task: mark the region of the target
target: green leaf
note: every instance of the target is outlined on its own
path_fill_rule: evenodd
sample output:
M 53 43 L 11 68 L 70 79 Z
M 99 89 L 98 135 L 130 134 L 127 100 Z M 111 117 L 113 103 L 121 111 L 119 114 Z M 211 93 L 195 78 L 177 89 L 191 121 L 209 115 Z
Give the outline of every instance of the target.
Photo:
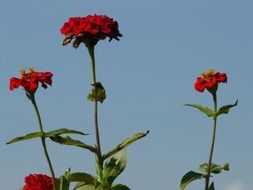
M 107 183 L 104 185 L 109 185 L 111 186 L 114 180 L 123 172 L 126 167 L 127 164 L 126 155 L 125 149 L 122 150 L 116 154 L 108 161 L 104 164 L 103 173 L 103 180 Z
M 214 183 L 212 182 L 208 189 L 209 190 L 215 190 L 214 185 Z
M 83 183 L 77 183 L 73 190 L 95 190 L 95 189 L 94 185 L 86 185 Z
M 103 155 L 103 158 L 104 160 L 110 157 L 120 151 L 128 146 L 134 142 L 146 136 L 149 132 L 148 130 L 146 133 L 138 133 L 131 137 L 126 139 L 121 143 L 115 147 L 115 148 Z
M 225 171 L 229 171 L 229 163 L 225 163 L 223 167 L 223 168 Z
M 70 182 L 67 180 L 66 175 L 65 177 L 64 175 L 60 177 L 56 188 L 58 190 L 69 190 Z
M 45 137 L 50 137 L 58 135 L 67 134 L 76 134 L 85 135 L 89 135 L 87 134 L 86 134 L 80 131 L 76 130 L 68 129 L 64 128 L 60 128 L 62 129 L 59 129 L 51 131 L 45 133 Z
M 188 106 L 193 107 L 199 110 L 203 113 L 207 115 L 209 117 L 213 117 L 215 114 L 215 112 L 209 108 L 200 104 L 185 104 L 185 106 Z
M 111 189 L 112 190 L 132 190 L 130 188 L 125 185 L 121 184 L 116 184 L 118 185 L 114 185 Z
M 53 136 L 49 138 L 51 139 L 51 140 L 60 144 L 61 144 L 67 145 L 74 146 L 90 150 L 91 152 L 96 153 L 97 149 L 96 151 L 96 148 L 90 145 L 88 145 L 78 140 L 72 139 L 72 138 L 68 136 L 64 137 L 60 136 Z
M 235 100 L 237 101 L 233 104 L 226 105 L 222 107 L 218 110 L 217 115 L 226 114 L 228 114 L 231 108 L 237 106 L 238 102 L 238 100 Z
M 98 83 L 92 84 L 93 87 L 90 93 L 88 94 L 87 99 L 91 101 L 95 101 L 103 103 L 103 101 L 104 101 L 106 97 L 106 93 L 104 88 L 100 82 L 96 82 Z
M 26 134 L 27 135 L 17 137 L 7 142 L 7 144 L 15 143 L 18 142 L 27 140 L 35 138 L 44 137 L 44 138 L 48 137 L 52 137 L 57 135 L 66 134 L 73 134 L 88 135 L 84 133 L 76 130 L 73 130 L 62 128 L 60 129 L 59 129 L 51 131 L 45 133 L 39 132 L 34 132 Z
M 188 184 L 189 184 L 193 181 L 198 179 L 202 179 L 204 176 L 203 174 L 194 172 L 195 171 L 191 171 L 187 173 L 183 176 L 183 177 L 180 184 L 180 190 L 184 190 Z
M 219 165 L 212 163 L 211 167 L 210 172 L 214 174 L 218 174 L 222 172 L 224 170 L 228 171 L 229 169 L 229 165 L 228 163 L 224 164 L 224 166 Z M 199 169 L 201 171 L 207 173 L 208 168 L 208 164 L 206 163 L 205 163 L 201 165 L 200 164 Z
M 40 137 L 42 137 L 45 135 L 41 132 L 32 132 L 34 133 L 29 133 L 24 136 L 21 136 L 14 138 L 6 143 L 6 144 L 10 144 L 18 142 L 27 140 Z
M 73 173 L 70 173 L 68 176 L 68 180 L 71 182 L 84 182 L 86 184 L 94 185 L 95 180 L 96 180 L 92 175 L 82 172 L 77 172 Z

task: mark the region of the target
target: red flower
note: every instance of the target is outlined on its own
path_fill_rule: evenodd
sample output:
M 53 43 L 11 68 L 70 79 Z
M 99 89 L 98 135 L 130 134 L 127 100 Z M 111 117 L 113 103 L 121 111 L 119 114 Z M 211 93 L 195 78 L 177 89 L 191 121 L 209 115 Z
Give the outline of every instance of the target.
M 118 27 L 118 22 L 114 20 L 105 15 L 98 15 L 94 14 L 96 15 L 90 15 L 83 17 L 73 17 L 69 18 L 68 22 L 65 22 L 60 31 L 65 37 L 64 42 L 63 40 L 63 45 L 66 45 L 71 42 L 72 39 L 75 38 L 73 45 L 76 49 L 82 41 L 83 42 L 87 45 L 87 44 L 93 46 L 100 40 L 104 40 L 107 36 L 111 42 L 112 39 L 120 40 L 118 39 L 123 35 L 119 32 Z
M 30 174 L 30 175 L 25 177 L 25 185 L 24 185 L 22 190 L 53 190 L 52 178 L 46 175 L 42 174 Z
M 196 82 L 195 82 L 194 86 L 197 91 L 202 92 L 206 89 L 211 92 L 216 92 L 218 85 L 218 83 L 222 82 L 223 83 L 227 82 L 227 78 L 226 73 L 218 73 L 220 72 L 214 73 L 216 72 L 212 69 L 211 69 L 207 71 L 202 73 L 202 76 L 197 78 Z
M 28 73 L 27 74 L 25 70 L 21 70 L 20 72 L 21 74 L 21 78 L 12 77 L 10 80 L 10 84 L 9 89 L 12 90 L 21 86 L 29 93 L 33 93 L 37 90 L 39 83 L 41 83 L 42 87 L 46 89 L 47 87 L 47 85 L 51 85 L 52 83 L 52 79 L 51 79 L 53 75 L 51 72 L 37 72 L 32 68 L 30 68 L 30 72 Z

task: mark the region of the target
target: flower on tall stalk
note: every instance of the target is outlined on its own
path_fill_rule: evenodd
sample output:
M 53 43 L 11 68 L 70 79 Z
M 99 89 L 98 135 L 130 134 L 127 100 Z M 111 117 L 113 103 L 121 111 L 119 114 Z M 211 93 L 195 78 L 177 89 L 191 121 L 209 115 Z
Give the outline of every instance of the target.
M 131 190 L 125 185 L 114 183 L 115 179 L 125 170 L 127 161 L 126 160 L 126 147 L 138 140 L 146 136 L 149 132 L 143 133 L 138 133 L 120 143 L 116 147 L 105 153 L 102 152 L 101 147 L 99 128 L 98 109 L 98 102 L 102 103 L 106 98 L 106 91 L 101 82 L 97 81 L 95 57 L 95 46 L 99 40 L 109 38 L 109 42 L 113 39 L 119 40 L 122 35 L 119 31 L 117 21 L 104 15 L 98 15 L 90 15 L 83 17 L 72 17 L 66 22 L 65 22 L 60 31 L 65 37 L 62 45 L 68 45 L 73 39 L 73 46 L 78 49 L 80 43 L 84 43 L 88 51 L 90 59 L 92 82 L 92 89 L 88 94 L 87 99 L 93 102 L 94 106 L 93 112 L 94 120 L 94 126 L 96 138 L 96 145 L 92 146 L 85 143 L 81 144 L 79 140 L 77 141 L 68 137 L 67 139 L 61 136 L 57 136 L 57 138 L 51 138 L 51 140 L 61 144 L 77 146 L 88 150 L 95 154 L 96 166 L 96 172 L 97 176 L 85 173 L 72 173 L 71 171 L 67 171 L 62 177 L 65 181 L 66 187 L 69 187 L 70 183 L 77 182 L 74 189 L 78 190 L 85 189 L 99 189 L 103 190 L 107 189 L 120 190 Z M 77 180 L 71 180 L 72 174 L 75 179 L 80 179 L 83 181 Z
M 53 190 L 52 178 L 46 175 L 42 174 L 30 174 L 30 175 L 25 177 L 25 183 L 22 190 Z
M 226 73 L 215 72 L 213 69 L 211 69 L 204 72 L 202 72 L 202 76 L 197 78 L 196 82 L 195 82 L 194 86 L 196 90 L 202 93 L 206 89 L 211 93 L 213 102 L 213 109 L 209 108 L 206 106 L 199 104 L 186 104 L 186 106 L 190 106 L 197 109 L 208 117 L 211 117 L 213 120 L 213 127 L 212 138 L 209 157 L 207 162 L 200 165 L 199 168 L 200 172 L 190 171 L 185 174 L 182 179 L 180 185 L 180 190 L 185 190 L 186 187 L 192 182 L 199 179 L 205 179 L 205 186 L 204 190 L 215 190 L 214 182 L 210 180 L 215 174 L 219 174 L 223 171 L 229 171 L 229 164 L 227 163 L 221 165 L 213 163 L 214 151 L 215 140 L 216 138 L 217 120 L 219 116 L 224 114 L 228 114 L 231 108 L 235 107 L 237 105 L 237 101 L 233 104 L 228 104 L 218 108 L 218 101 L 217 96 L 218 84 L 222 82 L 223 83 L 227 83 L 227 77 Z
M 61 34 L 65 36 L 65 38 L 63 42 L 63 45 L 67 45 L 69 43 L 74 39 L 73 46 L 77 49 L 82 41 L 83 42 L 87 45 L 90 46 L 94 46 L 100 40 L 102 40 L 108 37 L 110 41 L 113 39 L 119 40 L 119 37 L 123 36 L 122 35 L 119 31 L 117 21 L 116 21 L 109 17 L 105 15 L 98 15 L 94 14 L 96 15 L 90 15 L 83 17 L 72 17 L 66 22 L 64 24 L 60 30 Z
M 38 87 L 39 83 L 41 83 L 41 86 L 46 89 L 48 85 L 52 85 L 52 78 L 53 74 L 50 72 L 36 72 L 34 68 L 30 68 L 28 74 L 23 68 L 20 72 L 21 74 L 21 78 L 13 77 L 10 80 L 10 84 L 9 89 L 12 90 L 13 90 L 20 87 L 20 86 L 24 88 L 26 92 L 30 94 L 35 93 Z
M 206 89 L 211 92 L 217 91 L 218 83 L 225 83 L 227 82 L 227 78 L 226 73 L 215 72 L 214 68 L 204 72 L 202 72 L 201 77 L 197 77 L 196 81 L 194 85 L 194 86 L 197 91 L 202 92 Z

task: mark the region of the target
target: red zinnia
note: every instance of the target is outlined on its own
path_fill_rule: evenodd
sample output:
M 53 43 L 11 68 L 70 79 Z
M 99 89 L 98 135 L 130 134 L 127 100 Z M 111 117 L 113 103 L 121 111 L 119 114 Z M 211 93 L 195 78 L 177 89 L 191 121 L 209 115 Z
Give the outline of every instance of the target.
M 218 73 L 220 72 L 214 73 L 216 72 L 212 69 L 211 69 L 207 71 L 202 73 L 202 76 L 197 78 L 196 82 L 195 82 L 194 86 L 197 91 L 202 92 L 206 89 L 211 92 L 216 91 L 218 86 L 218 83 L 222 82 L 223 83 L 227 82 L 227 78 L 226 73 Z
M 77 48 L 81 42 L 94 46 L 98 41 L 106 38 L 107 36 L 110 40 L 114 39 L 119 40 L 119 38 L 117 38 L 122 36 L 118 29 L 118 22 L 114 20 L 105 15 L 98 15 L 94 14 L 96 15 L 90 15 L 83 17 L 72 17 L 66 22 L 65 22 L 60 31 L 65 37 L 64 42 L 63 40 L 63 45 L 69 44 L 74 37 L 75 39 L 73 45 L 76 49 Z
M 25 177 L 25 185 L 24 185 L 22 190 L 53 190 L 52 178 L 46 175 L 42 174 L 30 174 L 29 176 Z
M 21 86 L 29 93 L 33 93 L 37 90 L 39 82 L 40 84 L 41 82 L 42 87 L 46 89 L 47 87 L 47 85 L 51 85 L 52 83 L 52 79 L 51 79 L 53 75 L 51 72 L 37 72 L 32 68 L 30 68 L 30 72 L 28 73 L 27 74 L 25 70 L 21 70 L 20 72 L 21 74 L 21 78 L 12 77 L 10 80 L 10 84 L 9 89 L 12 90 Z

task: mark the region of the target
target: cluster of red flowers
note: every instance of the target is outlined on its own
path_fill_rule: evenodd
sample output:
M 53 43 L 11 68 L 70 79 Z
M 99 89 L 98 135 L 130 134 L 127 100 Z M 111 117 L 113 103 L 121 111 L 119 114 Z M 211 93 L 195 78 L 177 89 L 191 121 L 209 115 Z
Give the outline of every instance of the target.
M 46 175 L 42 174 L 30 174 L 29 176 L 25 177 L 25 184 L 22 190 L 53 190 L 52 178 Z
M 118 29 L 118 22 L 114 20 L 105 15 L 87 15 L 89 16 L 81 17 L 73 17 L 69 18 L 68 22 L 65 22 L 60 31 L 65 37 L 63 44 L 64 45 L 70 43 L 73 38 L 77 38 L 76 39 L 73 45 L 77 48 L 81 42 L 84 42 L 88 40 L 93 43 L 90 45 L 95 45 L 99 40 L 104 39 L 107 37 L 111 40 L 114 39 L 119 40 L 119 38 L 117 38 L 122 36 Z
M 195 89 L 200 92 L 202 92 L 206 89 L 211 92 L 214 90 L 217 90 L 218 84 L 219 83 L 223 83 L 227 82 L 227 78 L 226 73 L 218 73 L 220 72 L 214 73 L 216 72 L 212 69 L 205 72 L 203 72 L 201 77 L 198 77 L 194 85 Z
M 42 86 L 42 87 L 46 89 L 47 87 L 47 85 L 51 85 L 52 83 L 52 79 L 51 79 L 53 75 L 51 72 L 37 72 L 32 68 L 30 68 L 30 72 L 28 73 L 27 74 L 25 70 L 21 70 L 21 78 L 12 77 L 10 80 L 10 84 L 9 89 L 12 90 L 21 86 L 29 93 L 34 93 L 37 89 L 40 82 Z

